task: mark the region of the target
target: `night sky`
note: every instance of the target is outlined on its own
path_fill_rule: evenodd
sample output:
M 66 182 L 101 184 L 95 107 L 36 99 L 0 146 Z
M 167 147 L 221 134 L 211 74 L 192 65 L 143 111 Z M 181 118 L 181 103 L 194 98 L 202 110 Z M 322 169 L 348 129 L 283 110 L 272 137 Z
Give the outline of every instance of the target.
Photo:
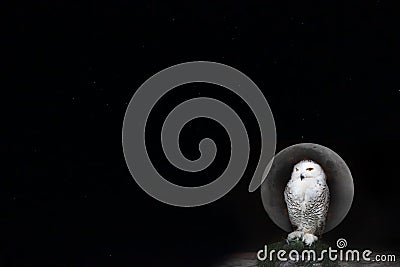
M 277 133 L 277 152 L 295 143 L 310 142 L 328 146 L 344 159 L 352 172 L 355 185 L 355 195 L 352 208 L 343 223 L 323 237 L 328 242 L 335 242 L 338 237 L 346 238 L 351 247 L 400 252 L 400 232 L 398 222 L 400 127 L 400 51 L 399 17 L 392 0 L 221 1 L 142 1 L 124 0 L 102 1 L 14 1 L 6 9 L 1 31 L 2 54 L 0 64 L 4 79 L 2 86 L 2 136 L 3 171 L 0 177 L 0 266 L 73 266 L 210 266 L 227 254 L 246 251 L 255 252 L 266 244 L 284 239 L 287 234 L 272 223 L 263 208 L 259 190 L 250 194 L 247 189 L 257 162 L 259 150 L 258 128 L 247 106 L 221 87 L 198 83 L 178 87 L 165 96 L 152 112 L 147 138 L 152 159 L 159 171 L 168 175 L 168 180 L 181 185 L 194 186 L 208 183 L 219 176 L 229 160 L 229 142 L 226 132 L 217 124 L 204 119 L 193 121 L 182 131 L 180 143 L 183 152 L 189 159 L 198 157 L 197 143 L 204 137 L 213 138 L 219 147 L 216 161 L 201 175 L 182 174 L 169 165 L 162 153 L 159 132 L 162 120 L 176 104 L 195 96 L 209 96 L 224 100 L 243 117 L 251 135 L 252 152 L 246 173 L 237 186 L 220 200 L 208 205 L 195 208 L 180 208 L 166 205 L 147 195 L 133 180 L 124 161 L 121 138 L 125 110 L 136 89 L 156 72 L 175 64 L 197 60 L 214 61 L 232 66 L 249 76 L 263 92 L 274 114 Z

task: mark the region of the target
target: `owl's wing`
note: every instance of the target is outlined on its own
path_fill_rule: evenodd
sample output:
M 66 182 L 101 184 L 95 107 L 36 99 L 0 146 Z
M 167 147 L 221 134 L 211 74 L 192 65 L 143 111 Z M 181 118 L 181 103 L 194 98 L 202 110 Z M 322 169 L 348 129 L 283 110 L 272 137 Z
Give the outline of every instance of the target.
M 300 219 L 301 219 L 300 212 L 300 208 L 298 203 L 294 200 L 293 195 L 289 188 L 289 185 L 287 185 L 284 192 L 285 201 L 287 206 L 288 216 L 289 214 L 289 219 L 291 223 L 293 228 L 298 228 L 300 225 L 301 224 Z
M 316 233 L 320 235 L 322 234 L 325 228 L 328 209 L 329 209 L 330 197 L 329 187 L 326 185 L 318 196 L 318 198 L 315 205 L 315 212 L 317 216 L 318 220 L 317 221 L 317 228 Z

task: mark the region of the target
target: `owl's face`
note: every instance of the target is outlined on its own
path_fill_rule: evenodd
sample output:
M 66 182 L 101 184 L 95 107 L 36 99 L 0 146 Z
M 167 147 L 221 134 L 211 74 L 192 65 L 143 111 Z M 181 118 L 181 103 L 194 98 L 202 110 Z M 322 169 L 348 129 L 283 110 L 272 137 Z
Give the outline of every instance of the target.
M 305 181 L 311 179 L 319 179 L 323 177 L 325 180 L 325 176 L 322 167 L 317 163 L 313 161 L 309 160 L 303 160 L 296 164 L 293 169 L 292 175 L 292 179 L 300 179 L 301 181 Z

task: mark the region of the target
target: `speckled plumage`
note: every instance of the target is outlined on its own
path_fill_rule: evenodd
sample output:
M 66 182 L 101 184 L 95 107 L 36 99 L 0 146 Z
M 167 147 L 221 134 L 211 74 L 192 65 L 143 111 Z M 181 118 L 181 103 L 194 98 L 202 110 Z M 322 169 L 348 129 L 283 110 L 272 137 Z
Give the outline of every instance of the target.
M 298 163 L 294 166 L 291 178 L 286 187 L 284 195 L 288 210 L 289 218 L 295 231 L 289 234 L 288 240 L 299 239 L 301 238 L 306 244 L 310 245 L 319 238 L 315 237 L 322 234 L 325 226 L 327 213 L 329 206 L 329 189 L 326 181 L 326 177 L 324 172 L 320 165 L 313 161 L 309 160 L 305 160 Z

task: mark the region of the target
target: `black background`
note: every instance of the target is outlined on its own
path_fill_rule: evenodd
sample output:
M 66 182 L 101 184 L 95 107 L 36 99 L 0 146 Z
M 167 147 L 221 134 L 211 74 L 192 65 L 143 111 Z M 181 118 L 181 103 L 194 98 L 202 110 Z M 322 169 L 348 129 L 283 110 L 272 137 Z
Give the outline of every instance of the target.
M 162 155 L 157 130 L 174 103 L 195 96 L 213 96 L 230 101 L 237 112 L 250 119 L 246 124 L 251 134 L 252 155 L 246 174 L 232 191 L 215 203 L 195 208 L 181 208 L 165 205 L 148 196 L 132 179 L 123 158 L 121 139 L 122 122 L 125 110 L 136 89 L 153 74 L 169 66 L 187 61 L 206 60 L 227 64 L 245 73 L 261 88 L 273 111 L 277 129 L 277 151 L 295 143 L 312 142 L 330 147 L 346 161 L 353 175 L 355 186 L 355 196 L 352 208 L 343 223 L 324 237 L 330 243 L 341 237 L 346 238 L 351 247 L 398 252 L 400 241 L 398 222 L 399 125 L 400 105 L 398 17 L 393 1 L 384 0 L 226 1 L 142 1 L 114 0 L 110 1 L 16 1 L 0 10 L 6 13 L 2 25 L 2 72 L 7 77 L 2 89 L 3 122 L 1 144 L 6 159 L 0 181 L 0 266 L 209 266 L 227 254 L 246 251 L 255 252 L 265 244 L 283 239 L 286 235 L 268 217 L 263 208 L 259 191 L 250 194 L 247 189 L 256 164 L 258 147 L 257 130 L 249 110 L 223 90 L 205 84 L 193 84 L 174 89 L 153 112 L 154 119 L 149 127 L 149 150 L 158 169 L 167 174 L 169 180 L 184 185 L 206 184 L 219 176 L 226 165 L 229 155 L 229 142 L 223 129 L 214 123 L 199 119 L 186 127 L 181 136 L 181 148 L 188 158 L 197 158 L 197 142 L 206 136 L 215 139 L 219 149 L 216 162 L 206 172 L 191 178 L 170 167 Z

